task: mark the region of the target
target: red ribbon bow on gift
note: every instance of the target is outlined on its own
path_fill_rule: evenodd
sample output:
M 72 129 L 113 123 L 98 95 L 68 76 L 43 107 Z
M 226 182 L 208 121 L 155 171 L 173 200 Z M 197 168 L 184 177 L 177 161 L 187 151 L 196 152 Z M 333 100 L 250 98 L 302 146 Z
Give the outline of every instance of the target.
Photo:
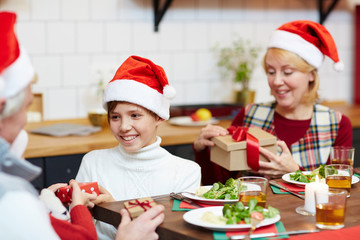
M 259 143 L 258 139 L 253 136 L 249 133 L 248 132 L 248 128 L 244 127 L 229 126 L 228 130 L 230 134 L 231 134 L 233 139 L 238 142 L 245 140 L 246 140 L 247 163 L 250 168 L 256 171 L 260 170 L 259 169 Z
M 129 205 L 133 205 L 133 207 L 140 206 L 142 208 L 143 208 L 144 211 L 147 211 L 147 207 L 149 210 L 151 207 L 150 203 L 151 203 L 150 201 L 146 200 L 142 202 L 140 202 L 140 201 L 136 199 L 137 200 L 131 201 L 130 200 Z

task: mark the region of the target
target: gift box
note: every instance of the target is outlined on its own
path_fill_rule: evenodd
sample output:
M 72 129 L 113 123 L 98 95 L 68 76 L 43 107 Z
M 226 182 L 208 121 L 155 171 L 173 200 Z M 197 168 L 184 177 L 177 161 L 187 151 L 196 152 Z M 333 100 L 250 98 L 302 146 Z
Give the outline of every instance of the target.
M 124 203 L 125 208 L 127 209 L 132 219 L 137 217 L 152 207 L 156 205 L 156 204 L 152 198 L 151 197 L 147 197 L 145 198 L 137 199 L 125 202 Z
M 55 193 L 56 196 L 60 199 L 63 204 L 70 204 L 72 200 L 72 189 L 70 185 L 67 186 L 63 187 L 62 187 L 58 189 Z M 99 190 L 98 183 L 96 182 L 90 182 L 86 183 L 78 183 L 79 186 L 82 191 L 87 193 L 92 194 L 94 191 L 98 196 L 99 194 Z
M 238 141 L 234 140 L 232 135 L 227 135 L 225 136 L 220 136 L 212 138 L 212 140 L 215 144 L 215 146 L 211 147 L 210 158 L 211 161 L 223 167 L 228 170 L 232 171 L 249 170 L 251 169 L 248 164 L 247 153 L 247 140 Z M 275 154 L 277 153 L 276 137 L 269 133 L 259 128 L 255 127 L 250 128 L 246 129 L 246 134 L 250 134 L 254 138 L 258 140 L 258 145 L 267 149 Z M 258 161 L 269 161 L 260 154 L 258 154 Z

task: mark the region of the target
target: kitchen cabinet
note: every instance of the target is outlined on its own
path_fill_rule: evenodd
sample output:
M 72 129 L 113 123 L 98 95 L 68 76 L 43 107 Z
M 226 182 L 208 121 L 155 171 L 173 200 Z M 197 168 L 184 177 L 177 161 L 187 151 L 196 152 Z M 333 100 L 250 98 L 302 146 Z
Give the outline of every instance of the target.
M 82 160 L 84 154 L 75 154 L 73 155 L 69 155 L 49 157 L 39 158 L 34 158 L 28 159 L 30 162 L 42 168 L 43 170 L 42 174 L 34 180 L 33 179 L 32 183 L 36 189 L 40 190 L 51 185 L 55 183 L 67 183 L 70 179 L 74 179 L 76 176 Z M 195 160 L 194 153 L 192 148 L 192 144 L 180 144 L 178 145 L 174 145 L 164 146 L 164 148 L 174 155 L 187 159 L 191 160 Z M 355 128 L 353 131 L 353 145 L 356 150 L 355 152 L 354 167 L 360 167 L 360 128 Z
M 40 190 L 49 186 L 56 183 L 68 183 L 71 179 L 75 179 L 82 160 L 84 154 L 77 154 L 73 155 L 68 155 L 51 157 L 37 158 L 27 159 L 32 163 L 42 168 L 43 170 L 40 176 L 39 176 L 31 182 L 36 189 Z
M 353 131 L 353 146 L 355 149 L 354 163 L 354 167 L 360 167 L 360 128 L 354 128 Z

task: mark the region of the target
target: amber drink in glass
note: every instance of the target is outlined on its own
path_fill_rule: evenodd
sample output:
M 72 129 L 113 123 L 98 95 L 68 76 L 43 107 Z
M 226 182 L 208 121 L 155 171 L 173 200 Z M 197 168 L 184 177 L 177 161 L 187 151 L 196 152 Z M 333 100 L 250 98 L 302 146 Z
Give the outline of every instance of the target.
M 251 198 L 255 198 L 257 201 L 259 206 L 265 207 L 266 203 L 266 190 L 268 185 L 268 181 L 266 178 L 260 177 L 254 177 L 248 176 L 250 177 L 242 177 L 238 179 L 239 201 L 241 201 L 246 207 Z
M 316 227 L 323 229 L 336 229 L 343 228 L 344 226 L 345 217 L 346 199 L 347 192 L 345 190 L 337 189 L 331 189 L 328 191 L 318 191 L 315 193 L 316 207 Z
M 355 149 L 352 147 L 338 146 L 334 146 L 336 147 L 331 147 L 330 152 L 330 158 L 331 164 L 344 164 L 348 165 L 353 166 L 354 160 Z
M 333 164 L 325 166 L 325 171 L 326 183 L 329 187 L 330 188 L 338 189 L 342 189 L 347 191 L 347 197 L 350 197 L 351 186 L 353 170 L 352 166 L 344 164 Z

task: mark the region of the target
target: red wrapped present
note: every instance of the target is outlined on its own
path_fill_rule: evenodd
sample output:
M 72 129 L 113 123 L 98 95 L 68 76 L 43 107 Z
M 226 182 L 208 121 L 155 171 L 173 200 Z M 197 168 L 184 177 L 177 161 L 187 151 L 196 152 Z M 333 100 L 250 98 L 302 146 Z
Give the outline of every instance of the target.
M 70 204 L 72 200 L 72 189 L 69 184 L 68 186 L 62 187 L 58 189 L 55 193 L 56 196 L 60 199 L 63 204 Z M 98 195 L 99 195 L 99 190 L 98 183 L 96 182 L 89 182 L 87 183 L 78 183 L 79 186 L 82 191 L 90 194 L 94 192 Z
M 137 217 L 149 209 L 153 206 L 157 205 L 151 197 L 147 197 L 145 198 L 137 199 L 125 202 L 124 203 L 125 208 L 127 209 L 132 219 Z

